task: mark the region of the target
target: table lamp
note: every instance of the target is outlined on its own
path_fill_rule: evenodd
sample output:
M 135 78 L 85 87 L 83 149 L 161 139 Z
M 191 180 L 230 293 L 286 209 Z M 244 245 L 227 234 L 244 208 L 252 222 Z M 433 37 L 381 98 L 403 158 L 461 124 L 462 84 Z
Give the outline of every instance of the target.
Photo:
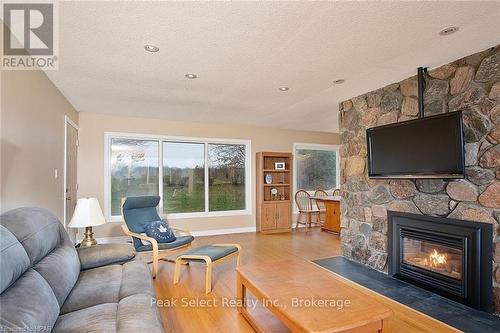
M 84 237 L 79 246 L 85 247 L 95 245 L 98 243 L 93 237 L 92 227 L 105 224 L 106 222 L 102 212 L 101 208 L 97 199 L 95 198 L 79 198 L 74 213 L 70 222 L 68 226 L 72 228 L 85 228 Z

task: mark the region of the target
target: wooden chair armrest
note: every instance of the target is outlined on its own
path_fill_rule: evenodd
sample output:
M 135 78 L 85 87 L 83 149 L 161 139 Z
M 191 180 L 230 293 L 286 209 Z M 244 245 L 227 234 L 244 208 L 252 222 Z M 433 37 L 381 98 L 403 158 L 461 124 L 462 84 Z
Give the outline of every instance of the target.
M 142 234 L 132 232 L 128 229 L 126 225 L 122 225 L 122 228 L 125 234 L 129 236 L 137 238 L 148 242 L 151 243 L 154 252 L 158 253 L 158 243 L 156 239 L 152 238 Z
M 188 231 L 177 228 L 171 226 L 171 229 L 176 232 L 181 234 L 190 235 L 192 234 Z

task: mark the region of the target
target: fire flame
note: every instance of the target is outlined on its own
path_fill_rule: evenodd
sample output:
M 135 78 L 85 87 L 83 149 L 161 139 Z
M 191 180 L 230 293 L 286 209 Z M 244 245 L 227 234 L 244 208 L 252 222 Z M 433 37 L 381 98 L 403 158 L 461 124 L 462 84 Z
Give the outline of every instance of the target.
M 436 249 L 434 249 L 433 253 L 429 255 L 430 260 L 431 262 L 431 266 L 435 267 L 438 266 L 445 264 L 446 264 L 447 261 L 446 254 L 442 254 L 438 253 Z

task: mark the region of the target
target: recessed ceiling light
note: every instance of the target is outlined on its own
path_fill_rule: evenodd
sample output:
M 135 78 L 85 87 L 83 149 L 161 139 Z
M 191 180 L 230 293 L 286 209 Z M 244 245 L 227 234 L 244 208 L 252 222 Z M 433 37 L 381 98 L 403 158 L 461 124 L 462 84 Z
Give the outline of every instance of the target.
M 288 91 L 289 89 L 289 87 L 288 87 L 282 86 L 284 87 L 279 87 L 279 90 L 282 91 Z
M 185 74 L 185 77 L 189 79 L 196 79 L 197 77 L 197 75 L 196 74 L 188 73 L 189 74 Z
M 144 48 L 146 51 L 154 53 L 159 51 L 159 47 L 155 46 L 156 45 L 146 44 L 144 47 Z
M 439 35 L 444 36 L 450 35 L 458 31 L 459 29 L 460 28 L 456 26 L 452 26 L 444 29 L 439 32 Z
M 336 79 L 338 80 L 334 80 L 333 83 L 336 84 L 341 84 L 345 82 L 345 80 L 343 79 Z

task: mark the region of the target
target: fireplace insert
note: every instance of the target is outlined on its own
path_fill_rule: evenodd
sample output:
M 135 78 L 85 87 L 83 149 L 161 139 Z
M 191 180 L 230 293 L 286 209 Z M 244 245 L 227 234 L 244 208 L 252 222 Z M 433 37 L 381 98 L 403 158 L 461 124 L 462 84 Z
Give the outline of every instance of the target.
M 388 272 L 390 276 L 406 281 L 477 309 L 489 312 L 493 312 L 492 265 L 492 228 L 491 224 L 436 217 L 432 217 L 407 213 L 388 211 L 388 255 L 389 261 Z

